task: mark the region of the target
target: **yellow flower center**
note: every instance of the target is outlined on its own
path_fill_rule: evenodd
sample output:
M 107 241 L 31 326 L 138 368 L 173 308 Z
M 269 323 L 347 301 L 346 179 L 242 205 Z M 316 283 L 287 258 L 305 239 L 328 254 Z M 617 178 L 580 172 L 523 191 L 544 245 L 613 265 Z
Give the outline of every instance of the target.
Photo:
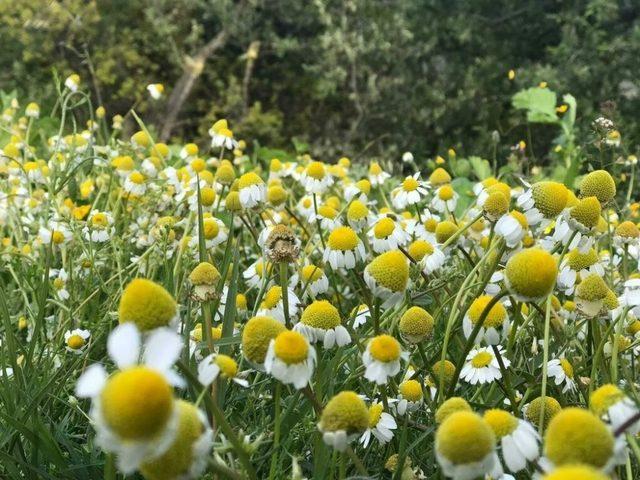
M 171 415 L 173 404 L 173 392 L 163 375 L 146 367 L 138 366 L 117 373 L 108 380 L 101 394 L 101 404 L 102 414 L 108 426 L 116 433 L 126 439 L 142 439 L 151 437 L 159 433 L 165 426 Z
M 201 202 L 203 206 L 210 206 L 213 204 L 216 197 L 216 193 L 214 189 L 211 187 L 205 187 L 200 190 L 201 200 Z
M 92 214 L 91 221 L 92 226 L 97 227 L 104 228 L 108 226 L 108 218 L 106 214 L 101 212 L 99 213 Z
M 266 309 L 271 309 L 275 308 L 280 301 L 282 297 L 282 288 L 279 286 L 272 286 L 269 290 L 264 297 L 262 303 L 262 307 Z
M 458 230 L 458 226 L 454 222 L 446 220 L 437 224 L 435 232 L 436 239 L 439 243 L 443 243 L 455 234 Z
M 243 330 L 242 337 L 242 347 L 244 356 L 251 361 L 259 364 L 263 363 L 269 346 L 270 340 L 276 338 L 278 334 L 286 330 L 285 326 L 271 317 L 259 316 L 253 318 L 248 321 Z
M 409 267 L 407 259 L 400 251 L 395 250 L 386 252 L 373 259 L 366 268 L 368 272 L 375 280 L 377 284 L 384 287 L 393 292 L 402 292 L 406 288 L 409 276 Z
M 495 437 L 489 425 L 477 414 L 466 411 L 458 411 L 448 416 L 439 427 L 436 433 L 436 449 L 445 457 L 454 464 L 464 464 L 482 461 L 495 449 Z
M 395 228 L 395 223 L 390 217 L 386 217 L 379 220 L 374 227 L 374 234 L 377 239 L 383 239 L 389 237 L 393 232 Z
M 608 294 L 609 290 L 604 280 L 599 275 L 594 273 L 589 275 L 581 281 L 576 290 L 576 296 L 587 301 L 596 301 L 603 300 Z
M 210 240 L 215 238 L 218 236 L 220 229 L 219 225 L 214 218 L 205 218 L 203 222 L 203 230 L 205 239 Z
M 119 310 L 119 317 L 120 323 L 131 321 L 135 323 L 140 330 L 145 331 L 162 326 L 167 326 L 177 312 L 177 305 L 170 293 L 166 291 L 163 287 L 149 280 L 143 279 L 134 279 L 124 290 L 120 301 Z
M 340 315 L 336 307 L 326 300 L 317 300 L 306 307 L 301 316 L 300 322 L 315 328 L 319 328 L 325 330 L 331 329 L 336 327 L 341 324 Z
M 62 232 L 58 231 L 53 231 L 51 235 L 52 242 L 55 244 L 60 244 L 64 242 L 65 238 L 64 234 Z
M 436 168 L 432 173 L 429 178 L 430 183 L 435 186 L 451 183 L 451 177 L 447 171 L 442 168 Z
M 372 357 L 377 361 L 385 363 L 398 360 L 400 357 L 401 349 L 399 342 L 393 337 L 387 334 L 383 334 L 371 339 L 369 346 L 369 351 Z
M 510 434 L 518 427 L 518 419 L 508 412 L 500 409 L 492 409 L 484 412 L 484 418 L 491 428 L 498 439 Z
M 326 174 L 326 170 L 324 164 L 321 162 L 316 161 L 309 164 L 306 169 L 306 174 L 311 177 L 317 180 L 322 180 Z
M 624 394 L 617 386 L 610 384 L 605 384 L 593 392 L 590 397 L 589 406 L 592 411 L 599 416 L 603 415 L 614 405 L 625 398 Z
M 522 251 L 514 255 L 507 263 L 505 271 L 510 289 L 517 294 L 529 298 L 539 298 L 544 297 L 549 294 L 554 287 L 557 275 L 557 266 L 556 261 L 552 255 L 542 249 L 536 248 L 531 248 Z M 535 276 L 531 274 L 535 272 Z
M 249 187 L 255 185 L 260 185 L 264 183 L 262 179 L 254 172 L 249 172 L 242 175 L 238 180 L 238 187 L 240 190 L 246 187 Z
M 558 401 L 554 397 L 545 396 L 545 400 L 543 404 L 542 397 L 537 397 L 530 403 L 526 413 L 527 419 L 532 423 L 537 426 L 539 425 L 540 415 L 541 410 L 544 409 L 543 416 L 543 425 L 546 427 L 554 416 L 560 412 L 561 407 Z
M 571 465 L 554 469 L 554 471 L 544 476 L 542 480 L 609 480 L 610 477 L 591 467 L 584 465 Z
M 557 216 L 566 206 L 568 199 L 568 190 L 565 185 L 557 182 L 547 181 L 536 182 L 532 187 L 532 191 L 535 207 L 547 218 L 552 218 Z
M 441 424 L 444 420 L 452 414 L 459 411 L 466 411 L 471 412 L 472 410 L 470 406 L 467 401 L 460 397 L 451 397 L 443 402 L 443 403 L 437 410 L 435 415 L 435 419 L 437 424 Z
M 383 412 L 383 404 L 377 403 L 370 406 L 368 413 L 369 413 L 369 428 L 374 429 L 380 420 Z
M 131 182 L 139 185 L 144 183 L 145 179 L 144 175 L 139 172 L 135 171 L 130 174 L 129 178 Z
M 323 273 L 322 269 L 315 265 L 307 265 L 302 268 L 301 272 L 301 276 L 303 281 L 312 283 L 318 280 L 322 277 Z
M 487 367 L 491 363 L 493 359 L 493 355 L 485 351 L 481 351 L 472 358 L 471 363 L 474 368 L 482 368 Z
M 344 227 L 339 227 L 333 230 L 329 236 L 328 241 L 329 247 L 334 250 L 346 251 L 353 250 L 357 247 L 359 239 L 356 233 L 350 227 L 342 226 Z
M 422 388 L 420 384 L 417 380 L 406 380 L 399 385 L 399 391 L 403 398 L 411 402 L 416 402 L 420 401 L 423 397 L 423 393 Z
M 411 243 L 408 248 L 408 252 L 412 258 L 418 261 L 422 260 L 426 256 L 432 254 L 434 250 L 433 246 L 429 242 L 422 240 L 418 239 Z
M 365 403 L 355 392 L 349 391 L 343 391 L 334 396 L 327 404 L 322 413 L 320 424 L 321 430 L 329 432 L 344 431 L 348 434 L 363 432 L 369 426 L 369 413 Z
M 505 307 L 499 302 L 498 302 L 492 306 L 485 318 L 483 324 L 484 328 L 497 328 L 503 325 L 507 315 Z M 472 303 L 468 311 L 469 318 L 474 325 L 477 324 L 484 310 L 491 301 L 493 297 L 488 295 L 483 295 L 472 302 Z
M 572 379 L 573 379 L 574 375 L 574 371 L 573 367 L 569 361 L 563 358 L 564 359 L 560 359 L 560 363 L 563 370 L 566 376 Z
M 596 197 L 592 196 L 593 197 L 587 197 L 581 200 L 571 209 L 570 214 L 571 218 L 588 228 L 593 228 L 598 224 L 601 213 L 601 208 L 600 203 Z
M 402 186 L 404 190 L 408 192 L 417 190 L 419 186 L 419 183 L 415 178 L 411 177 L 407 177 L 403 182 Z
M 382 169 L 378 163 L 376 162 L 374 162 L 370 164 L 369 170 L 369 174 L 372 175 L 379 175 L 381 172 L 382 174 Z
M 288 365 L 300 363 L 304 362 L 307 358 L 309 347 L 308 343 L 304 336 L 297 332 L 293 331 L 284 331 L 276 337 L 274 345 L 274 352 L 277 357 Z
M 598 260 L 598 256 L 595 250 L 591 249 L 585 253 L 580 252 L 578 248 L 571 250 L 567 256 L 567 263 L 572 270 L 578 271 L 586 269 L 595 264 Z
M 347 212 L 347 219 L 356 221 L 364 218 L 368 215 L 369 211 L 366 205 L 362 202 L 358 200 L 354 200 L 349 206 Z
M 454 196 L 454 192 L 453 188 L 449 185 L 445 185 L 441 187 L 440 187 L 438 191 L 438 195 L 441 200 L 446 201 L 451 200 Z
M 604 170 L 596 170 L 585 176 L 582 181 L 580 187 L 580 192 L 583 197 L 595 196 L 602 204 L 608 203 L 610 201 L 615 197 L 616 191 L 616 187 L 615 182 L 610 173 Z
M 66 343 L 68 347 L 72 349 L 77 350 L 81 348 L 85 345 L 85 340 L 80 335 L 76 334 L 70 336 Z

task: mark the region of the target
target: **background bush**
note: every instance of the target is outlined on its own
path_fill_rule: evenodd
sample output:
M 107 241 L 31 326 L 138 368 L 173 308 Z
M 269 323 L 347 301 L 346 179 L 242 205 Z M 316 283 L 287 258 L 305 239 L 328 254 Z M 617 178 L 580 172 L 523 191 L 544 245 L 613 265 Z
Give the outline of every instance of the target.
M 632 0 L 478 0 L 470 2 L 443 0 L 384 1 L 356 0 L 275 1 L 175 0 L 73 0 L 0 1 L 0 88 L 46 104 L 54 88 L 53 71 L 63 78 L 74 71 L 80 74 L 97 103 L 105 106 L 109 115 L 126 113 L 132 106 L 157 120 L 158 130 L 166 116 L 167 99 L 151 103 L 144 88 L 148 83 L 163 82 L 169 95 L 185 69 L 191 68 L 200 48 L 224 30 L 224 43 L 207 60 L 170 134 L 203 141 L 212 119 L 227 116 L 237 135 L 277 147 L 289 147 L 292 136 L 310 145 L 313 152 L 328 160 L 340 155 L 395 158 L 408 148 L 419 158 L 445 152 L 450 145 L 466 154 L 492 156 L 494 130 L 500 133 L 503 157 L 510 145 L 531 138 L 533 151 L 544 159 L 550 139 L 546 128 L 535 126 L 527 133 L 523 114 L 512 114 L 510 99 L 515 92 L 543 81 L 560 94 L 571 92 L 578 101 L 577 135 L 589 135 L 590 124 L 600 110 L 620 124 L 625 141 L 636 142 L 640 133 L 637 115 L 640 99 L 637 60 L 640 56 L 640 4 Z M 510 82 L 506 72 L 515 68 L 517 77 Z

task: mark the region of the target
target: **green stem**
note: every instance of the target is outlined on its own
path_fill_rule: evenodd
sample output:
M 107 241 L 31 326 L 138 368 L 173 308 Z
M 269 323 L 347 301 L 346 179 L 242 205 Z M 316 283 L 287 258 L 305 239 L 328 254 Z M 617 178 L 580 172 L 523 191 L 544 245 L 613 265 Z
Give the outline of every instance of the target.
M 540 411 L 538 427 L 539 433 L 542 437 L 544 426 L 544 420 L 546 401 L 547 373 L 548 366 L 547 366 L 549 354 L 549 337 L 550 323 L 551 301 L 551 297 L 549 296 L 546 302 L 544 333 L 543 356 L 543 364 L 541 396 L 542 406 Z
M 288 274 L 287 270 L 288 266 L 286 262 L 281 262 L 279 265 L 279 276 L 282 293 L 282 297 L 284 314 L 286 327 L 290 329 L 292 325 L 289 313 L 288 292 L 288 288 L 287 281 Z
M 280 424 L 281 408 L 280 401 L 282 384 L 276 381 L 274 397 L 274 437 L 269 477 L 270 480 L 274 479 L 278 465 L 278 456 L 280 440 Z

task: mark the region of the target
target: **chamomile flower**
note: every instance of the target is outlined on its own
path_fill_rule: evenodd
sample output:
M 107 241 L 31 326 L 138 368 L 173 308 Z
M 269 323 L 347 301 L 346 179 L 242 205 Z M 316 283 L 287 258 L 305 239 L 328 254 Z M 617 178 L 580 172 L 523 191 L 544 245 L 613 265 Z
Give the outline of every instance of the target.
M 203 229 L 202 233 L 205 240 L 205 247 L 208 249 L 212 249 L 226 241 L 228 237 L 228 233 L 227 228 L 223 221 L 217 218 L 210 216 L 205 216 L 203 219 Z M 191 240 L 191 247 L 196 249 L 198 244 L 198 237 L 194 236 Z
M 429 177 L 429 183 L 432 187 L 437 188 L 444 185 L 451 183 L 452 179 L 451 175 L 442 167 L 438 167 L 433 171 Z
M 466 361 L 460 373 L 460 377 L 465 381 L 473 385 L 489 383 L 502 378 L 502 375 L 499 363 L 491 347 L 482 347 L 471 350 L 467 356 Z M 510 361 L 504 357 L 504 350 L 499 346 L 498 348 L 502 357 L 505 369 L 509 367 Z
M 593 248 L 583 252 L 576 248 L 566 254 L 560 266 L 560 271 L 558 277 L 558 288 L 562 290 L 569 296 L 573 293 L 579 278 L 584 278 L 593 273 L 601 276 L 605 274 L 603 265 L 600 263 L 598 254 Z
M 162 455 L 171 445 L 175 439 L 179 423 L 179 410 L 173 396 L 173 386 L 183 387 L 183 380 L 170 368 L 179 357 L 182 344 L 179 335 L 167 329 L 158 329 L 148 337 L 143 349 L 143 363 L 139 363 L 141 348 L 140 333 L 134 324 L 128 323 L 119 326 L 111 332 L 107 344 L 107 350 L 119 370 L 110 376 L 101 365 L 95 364 L 88 368 L 78 381 L 76 391 L 78 397 L 92 398 L 91 416 L 96 432 L 96 442 L 104 451 L 116 453 L 119 469 L 126 474 L 132 473 L 143 463 Z
M 610 173 L 604 170 L 595 170 L 586 175 L 582 180 L 580 186 L 580 195 L 583 197 L 595 196 L 601 204 L 605 205 L 611 201 L 616 196 L 616 185 L 614 180 Z
M 539 248 L 530 248 L 521 251 L 512 256 L 506 264 L 505 273 L 505 282 L 514 297 L 521 301 L 538 301 L 544 298 L 551 293 L 556 283 L 557 271 L 557 262 L 551 254 Z M 532 271 L 537 274 L 531 275 Z
M 599 470 L 587 465 L 574 464 L 576 465 L 570 465 L 557 468 L 542 477 L 543 480 L 610 480 L 610 477 L 604 474 Z
M 542 181 L 534 184 L 525 192 L 518 197 L 517 201 L 517 205 L 522 208 L 527 219 L 528 224 L 534 226 L 539 224 L 544 220 L 550 221 L 560 214 L 567 204 L 569 196 L 567 187 L 563 184 L 557 182 L 547 181 Z
M 436 424 L 442 424 L 448 417 L 454 413 L 461 411 L 472 412 L 472 409 L 468 402 L 462 397 L 450 397 L 444 401 L 440 407 L 436 410 L 435 415 L 435 420 Z
M 435 446 L 436 458 L 445 476 L 458 480 L 472 480 L 489 473 L 493 471 L 496 461 L 495 445 L 496 443 L 495 436 L 489 424 L 478 415 L 467 411 L 458 411 L 448 416 L 440 425 L 436 433 Z
M 53 280 L 52 285 L 57 297 L 63 301 L 68 300 L 70 297 L 69 291 L 67 289 L 67 281 L 69 276 L 65 269 L 53 269 L 49 271 L 49 275 Z
M 270 374 L 275 378 L 286 384 L 291 384 L 297 389 L 302 389 L 309 383 L 313 373 L 316 361 L 316 353 L 315 349 L 311 347 L 307 339 L 301 334 L 295 331 L 286 330 L 270 341 L 264 364 L 266 372 Z
M 433 199 L 431 201 L 431 207 L 438 212 L 443 214 L 453 212 L 455 211 L 459 195 L 454 190 L 451 185 L 446 184 L 441 186 L 435 191 Z
M 351 227 L 342 226 L 334 229 L 330 234 L 327 241 L 323 256 L 323 261 L 329 264 L 333 270 L 344 268 L 351 269 L 355 268 L 356 263 L 364 259 L 366 255 L 365 247 L 355 231 Z
M 177 323 L 179 316 L 178 307 L 172 295 L 160 285 L 147 279 L 137 278 L 129 283 L 124 290 L 120 299 L 118 314 L 120 324 L 131 322 L 135 324 L 140 331 L 144 332 L 160 327 L 172 326 Z
M 329 280 L 322 268 L 316 265 L 305 265 L 300 269 L 299 273 L 292 276 L 290 283 L 290 287 L 299 286 L 303 292 L 303 298 L 311 296 L 312 297 L 316 297 L 327 292 L 329 289 Z
M 582 313 L 590 317 L 594 317 L 600 313 L 605 306 L 605 302 L 610 291 L 602 277 L 596 272 L 585 277 L 577 286 L 575 292 L 575 301 L 578 308 Z
M 510 413 L 500 409 L 491 409 L 484 413 L 483 418 L 489 425 L 493 431 L 496 438 L 500 443 L 502 456 L 505 464 L 508 470 L 514 473 L 518 472 L 526 468 L 528 460 L 530 463 L 539 457 L 539 446 L 540 438 L 537 432 L 529 422 L 517 418 Z
M 340 315 L 336 307 L 326 300 L 316 300 L 306 307 L 303 312 L 298 323 L 294 327 L 294 331 L 300 332 L 312 343 L 322 342 L 325 349 L 330 349 L 336 346 L 341 347 L 351 343 L 351 337 L 348 331 L 341 323 Z
M 378 186 L 383 184 L 389 177 L 390 179 L 390 174 L 384 171 L 381 167 L 378 162 L 371 162 L 369 167 L 368 176 L 369 180 L 373 186 Z
M 270 317 L 274 318 L 284 324 L 286 318 L 285 313 L 285 309 L 282 296 L 282 287 L 275 285 L 268 290 L 264 296 L 262 302 L 258 311 L 258 315 Z M 288 289 L 288 314 L 289 318 L 296 318 L 299 310 L 300 301 L 292 289 Z
M 564 384 L 562 392 L 563 393 L 576 390 L 576 384 L 574 378 L 574 370 L 572 365 L 566 358 L 563 357 L 550 360 L 547 364 L 547 373 L 549 377 L 554 379 L 557 386 Z
M 538 397 L 534 399 L 528 404 L 523 407 L 523 412 L 527 420 L 537 427 L 540 427 L 540 420 L 542 415 L 542 424 L 545 429 L 551 420 L 562 410 L 560 403 L 554 398 L 548 395 L 544 397 Z
M 399 385 L 397 403 L 395 403 L 395 409 L 398 415 L 404 416 L 403 415 L 414 412 L 420 408 L 423 405 L 424 401 L 422 386 L 419 381 L 410 379 L 404 381 Z
M 528 222 L 526 216 L 518 211 L 514 210 L 500 217 L 497 221 L 494 228 L 496 235 L 504 238 L 506 245 L 510 248 L 514 248 L 518 246 L 527 233 L 528 227 Z
M 409 267 L 407 258 L 398 250 L 392 250 L 375 257 L 366 267 L 364 273 L 364 279 L 367 285 L 371 290 L 374 296 L 383 300 L 383 308 L 389 308 L 398 303 L 403 297 L 409 281 Z
M 369 209 L 365 203 L 358 199 L 354 199 L 349 205 L 347 209 L 347 222 L 352 229 L 357 232 L 361 232 L 367 229 L 370 225 L 372 221 L 372 217 Z
M 354 317 L 353 324 L 353 328 L 355 329 L 367 323 L 368 320 L 371 319 L 371 313 L 368 305 L 364 304 L 360 304 L 352 310 L 351 317 Z
M 25 111 L 25 115 L 30 118 L 39 118 L 40 112 L 40 108 L 38 104 L 34 102 L 31 102 L 26 106 Z
M 332 230 L 342 225 L 342 221 L 340 217 L 337 209 L 332 206 L 328 204 L 318 205 L 317 214 L 312 214 L 311 221 L 320 221 L 321 228 L 325 230 Z
M 400 370 L 400 363 L 401 359 L 408 360 L 408 354 L 402 351 L 400 343 L 393 337 L 387 334 L 383 334 L 370 339 L 362 356 L 363 362 L 366 368 L 364 375 L 366 379 L 380 385 L 386 384 L 389 377 L 395 376 Z
M 408 253 L 417 261 L 418 261 L 424 273 L 429 275 L 439 270 L 444 266 L 446 259 L 445 253 L 431 243 L 424 240 L 417 240 L 408 246 Z
M 625 246 L 630 246 L 637 247 L 640 240 L 640 230 L 636 224 L 632 222 L 627 220 L 622 222 L 616 227 L 615 231 L 614 240 L 616 245 L 624 247 Z
M 415 306 L 406 310 L 400 319 L 398 328 L 403 339 L 410 343 L 419 343 L 431 337 L 434 327 L 434 321 L 432 316 L 427 311 L 420 307 Z
M 401 222 L 397 221 L 390 217 L 384 216 L 375 223 L 368 233 L 374 252 L 381 253 L 396 249 L 400 246 L 404 246 L 408 243 L 410 236 L 403 228 Z
M 186 143 L 181 149 L 179 154 L 180 158 L 185 160 L 189 159 L 194 158 L 198 155 L 199 149 L 196 143 Z
M 78 90 L 80 83 L 80 77 L 79 75 L 74 73 L 70 75 L 66 78 L 64 83 L 65 87 L 69 89 L 70 91 L 75 92 Z
M 176 400 L 176 408 L 178 412 L 178 421 L 177 430 L 174 441 L 162 455 L 140 465 L 140 471 L 147 480 L 158 480 L 175 479 L 186 480 L 198 478 L 202 475 L 207 466 L 207 462 L 213 443 L 213 432 L 204 413 L 194 405 L 183 400 Z
M 501 302 L 497 302 L 488 311 L 484 319 L 483 324 L 478 331 L 474 341 L 478 343 L 483 340 L 489 345 L 497 345 L 505 338 L 509 331 L 509 319 L 507 311 Z M 494 297 L 487 295 L 482 295 L 472 302 L 463 319 L 463 330 L 466 338 L 470 337 L 474 329 L 480 320 L 485 309 Z
M 198 365 L 198 380 L 202 385 L 206 387 L 210 385 L 220 377 L 234 382 L 243 387 L 248 387 L 248 381 L 238 376 L 238 366 L 235 360 L 227 355 L 216 353 L 211 353 L 202 360 Z
M 233 137 L 233 132 L 229 128 L 228 123 L 226 119 L 220 119 L 213 124 L 208 133 L 211 137 L 211 145 L 215 148 L 225 148 L 229 150 L 232 150 L 238 146 L 238 142 Z
M 164 92 L 164 85 L 160 83 L 157 83 L 153 84 L 149 84 L 146 88 L 150 95 L 154 100 L 159 100 L 162 96 Z
M 418 204 L 428 192 L 425 183 L 420 180 L 420 172 L 417 172 L 411 176 L 407 176 L 399 187 L 395 190 L 395 194 L 393 197 L 393 204 L 397 209 L 401 210 L 413 205 Z
M 323 162 L 313 161 L 305 168 L 300 177 L 300 182 L 307 193 L 314 194 L 323 194 L 334 182 L 333 178 Z
M 86 347 L 91 334 L 89 330 L 86 330 L 77 328 L 75 329 L 66 331 L 64 335 L 65 345 L 66 351 L 77 354 L 82 354 Z
M 189 276 L 189 280 L 193 286 L 193 298 L 197 301 L 202 302 L 214 299 L 216 294 L 217 285 L 220 279 L 220 274 L 217 268 L 209 262 L 201 262 L 192 270 Z
M 601 209 L 600 204 L 596 197 L 588 197 L 580 199 L 576 205 L 565 210 L 563 214 L 559 216 L 556 222 L 554 233 L 552 237 L 553 241 L 566 245 L 571 249 L 578 248 L 583 252 L 588 251 L 594 243 L 593 233 L 599 225 Z
M 242 175 L 238 180 L 238 185 L 240 202 L 243 208 L 248 209 L 256 207 L 262 204 L 266 201 L 266 186 L 263 180 L 254 172 L 249 172 Z
M 68 243 L 72 238 L 72 234 L 65 224 L 55 221 L 50 221 L 47 227 L 41 227 L 38 232 L 38 235 L 43 244 L 61 245 Z
M 374 403 L 368 408 L 369 418 L 368 427 L 360 438 L 360 442 L 366 449 L 371 441 L 371 437 L 374 436 L 382 446 L 388 443 L 393 439 L 394 434 L 393 430 L 397 429 L 397 424 L 393 416 L 386 412 L 384 412 L 384 406 L 380 403 Z
M 85 239 L 97 243 L 103 243 L 108 241 L 114 233 L 113 221 L 114 222 L 112 215 L 108 212 L 92 212 L 88 218 L 87 223 L 83 229 L 83 235 Z
M 617 387 L 611 384 L 605 384 L 592 392 L 590 397 L 589 406 L 592 412 L 609 423 L 614 431 L 624 425 L 640 411 L 637 405 L 629 398 Z M 640 420 L 632 425 L 627 427 L 626 431 L 635 436 L 640 430 Z
M 344 451 L 349 443 L 359 437 L 368 428 L 369 422 L 369 413 L 366 404 L 355 392 L 349 391 L 343 391 L 332 397 L 323 410 L 320 420 L 317 426 L 322 434 L 325 443 L 339 451 Z
M 544 445 L 545 460 L 556 467 L 577 464 L 583 464 L 607 471 L 614 467 L 615 441 L 613 435 L 604 423 L 594 414 L 584 409 L 572 407 L 564 409 L 557 413 L 550 422 L 545 434 Z
M 358 181 L 347 184 L 344 189 L 344 198 L 348 203 L 356 197 L 362 198 L 364 201 L 370 195 L 371 185 L 370 181 L 366 179 L 363 179 Z
M 126 178 L 124 182 L 124 190 L 128 193 L 139 197 L 140 196 L 144 195 L 147 189 L 146 180 L 144 175 L 138 171 L 132 171 Z
M 242 332 L 242 349 L 244 357 L 260 369 L 264 368 L 264 362 L 271 340 L 275 338 L 287 328 L 279 321 L 271 317 L 257 316 L 252 318 L 246 323 Z

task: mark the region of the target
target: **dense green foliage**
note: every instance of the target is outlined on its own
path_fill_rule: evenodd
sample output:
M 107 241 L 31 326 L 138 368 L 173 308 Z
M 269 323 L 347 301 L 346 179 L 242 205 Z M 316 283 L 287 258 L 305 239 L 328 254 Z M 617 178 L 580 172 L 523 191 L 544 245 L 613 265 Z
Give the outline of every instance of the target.
M 42 100 L 52 97 L 52 71 L 63 77 L 75 71 L 90 85 L 96 104 L 103 103 L 109 114 L 124 114 L 133 106 L 160 121 L 164 118 L 167 99 L 151 103 L 144 88 L 148 83 L 163 82 L 169 95 L 185 67 L 202 46 L 223 29 L 228 33 L 222 46 L 209 57 L 178 118 L 172 134 L 201 139 L 214 117 L 227 116 L 239 137 L 256 138 L 263 144 L 289 146 L 289 138 L 299 137 L 327 156 L 334 154 L 396 156 L 410 146 L 420 159 L 446 150 L 450 145 L 468 154 L 492 155 L 492 131 L 499 131 L 504 146 L 529 137 L 522 116 L 512 116 L 510 98 L 516 91 L 545 81 L 557 93 L 571 92 L 578 101 L 578 135 L 586 136 L 599 109 L 626 127 L 622 137 L 635 141 L 640 135 L 640 127 L 635 114 L 640 104 L 636 67 L 640 49 L 640 5 L 629 0 L 522 0 L 455 2 L 440 0 L 372 1 L 366 0 L 300 2 L 296 0 L 260 1 L 191 0 L 95 1 L 71 0 L 0 1 L 0 38 L 4 39 L 0 60 L 0 89 L 17 89 L 21 97 Z M 550 141 L 548 130 L 534 128 L 531 136 L 540 156 Z M 247 70 L 251 42 L 260 42 L 255 65 Z M 513 82 L 506 77 L 510 68 L 517 70 Z

